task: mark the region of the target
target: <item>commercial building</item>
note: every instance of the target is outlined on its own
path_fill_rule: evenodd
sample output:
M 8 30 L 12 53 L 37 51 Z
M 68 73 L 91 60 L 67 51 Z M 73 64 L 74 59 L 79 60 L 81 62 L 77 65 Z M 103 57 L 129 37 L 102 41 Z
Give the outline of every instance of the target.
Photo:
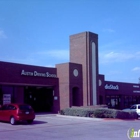
M 53 111 L 55 112 L 59 110 L 59 92 L 58 79 L 56 75 L 56 68 L 50 68 L 34 66 L 19 64 L 4 62 L 0 62 L 0 104 L 4 104 L 12 102 L 17 103 L 27 103 L 31 105 L 35 110 L 36 111 Z
M 44 67 L 28 65 L 20 64 L 5 62 L 0 61 L 0 104 L 4 104 L 12 102 L 28 103 L 33 107 L 36 112 L 57 112 L 61 109 L 72 106 L 84 106 L 102 104 L 106 104 L 110 107 L 120 109 L 128 107 L 135 103 L 140 103 L 140 85 L 133 83 L 126 83 L 111 81 L 105 81 L 105 76 L 100 74 L 99 75 L 98 60 L 98 35 L 94 33 L 88 32 L 84 32 L 70 36 L 70 62 L 60 64 L 56 64 L 55 68 Z
M 105 81 L 104 76 L 105 75 L 99 75 L 99 93 L 98 93 L 100 101 L 99 99 L 99 103 L 101 104 L 104 103 L 108 105 L 110 108 L 114 108 L 119 109 L 127 108 L 134 104 L 140 103 L 140 84 L 132 83 L 127 83 L 111 81 Z

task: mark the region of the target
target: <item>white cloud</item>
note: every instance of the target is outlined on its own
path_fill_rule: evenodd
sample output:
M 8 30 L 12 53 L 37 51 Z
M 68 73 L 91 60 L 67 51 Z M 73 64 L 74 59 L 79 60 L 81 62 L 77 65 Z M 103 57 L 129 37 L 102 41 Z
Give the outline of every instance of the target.
M 0 39 L 3 39 L 7 38 L 7 37 L 4 31 L 0 29 Z
M 131 70 L 133 71 L 140 71 L 140 67 L 136 67 Z
M 65 60 L 64 59 L 68 60 L 69 58 L 69 51 L 67 50 L 48 50 L 50 51 L 45 51 L 39 52 L 36 54 L 44 56 L 51 57 L 59 59 L 63 60 L 61 59 Z
M 122 61 L 127 60 L 134 57 L 134 55 L 132 54 L 127 54 L 123 52 L 110 52 L 107 54 L 105 54 L 105 58 L 110 59 L 114 59 L 116 61 Z
M 67 62 L 69 61 L 69 51 L 67 50 L 50 50 L 48 51 L 35 52 L 29 53 L 25 53 L 25 55 L 17 56 L 8 55 L 3 57 L 1 55 L 0 58 L 2 61 L 5 61 L 18 63 L 27 64 L 36 65 L 50 67 L 55 67 L 55 63 L 56 64 Z
M 133 52 L 135 53 L 131 52 L 118 52 L 112 51 L 110 52 L 100 52 L 99 55 L 99 59 L 100 63 L 105 63 L 103 64 L 108 63 L 121 62 L 125 62 L 131 59 L 140 59 L 140 52 Z
M 135 53 L 137 54 L 136 55 L 140 57 L 140 51 L 139 51 Z
M 109 70 L 108 75 L 117 75 L 115 74 L 120 75 L 122 72 L 118 70 L 117 70 L 112 70 L 114 71 L 110 71 Z
M 46 65 L 46 67 L 51 67 L 51 68 L 56 66 L 54 65 Z

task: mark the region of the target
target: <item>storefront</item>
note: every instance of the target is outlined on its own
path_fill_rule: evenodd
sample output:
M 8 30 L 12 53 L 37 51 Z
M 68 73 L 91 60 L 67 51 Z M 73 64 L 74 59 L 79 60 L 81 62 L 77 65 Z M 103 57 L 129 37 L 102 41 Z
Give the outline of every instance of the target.
M 104 75 L 100 75 L 99 77 L 99 81 L 100 80 L 102 84 L 99 84 L 99 97 L 103 97 L 102 104 L 104 104 L 108 105 L 109 108 L 121 109 L 128 108 L 132 105 L 135 104 L 139 104 L 140 102 L 140 84 L 128 83 L 117 82 L 109 81 L 104 81 Z M 101 100 L 100 99 L 99 104 L 101 104 Z
M 25 103 L 29 104 L 33 107 L 36 112 L 57 112 L 65 108 L 73 106 L 87 106 L 101 104 L 107 104 L 111 108 L 121 109 L 129 107 L 136 103 L 140 103 L 140 84 L 126 83 L 111 81 L 105 81 L 105 76 L 98 73 L 98 35 L 94 33 L 90 32 L 84 32 L 70 36 L 70 62 L 60 64 L 56 64 L 56 68 L 52 68 L 36 66 L 27 65 L 19 64 L 4 62 L 0 62 L 0 104 L 13 103 Z
M 13 103 L 25 103 L 29 104 L 33 107 L 36 112 L 56 112 L 60 109 L 59 104 L 59 90 L 58 79 L 56 73 L 56 68 L 51 68 L 35 66 L 25 65 L 12 63 L 4 62 L 0 62 L 0 104 Z

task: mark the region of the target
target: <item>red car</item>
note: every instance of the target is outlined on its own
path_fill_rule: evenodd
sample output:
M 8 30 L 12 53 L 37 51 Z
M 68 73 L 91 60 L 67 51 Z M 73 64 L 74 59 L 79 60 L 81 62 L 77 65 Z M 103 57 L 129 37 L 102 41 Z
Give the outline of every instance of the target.
M 0 107 L 0 121 L 4 121 L 9 122 L 13 125 L 17 123 L 15 122 L 22 121 L 27 121 L 28 123 L 32 123 L 35 118 L 35 114 L 34 111 L 30 105 L 24 104 L 18 104 L 14 103 L 12 104 L 6 104 Z

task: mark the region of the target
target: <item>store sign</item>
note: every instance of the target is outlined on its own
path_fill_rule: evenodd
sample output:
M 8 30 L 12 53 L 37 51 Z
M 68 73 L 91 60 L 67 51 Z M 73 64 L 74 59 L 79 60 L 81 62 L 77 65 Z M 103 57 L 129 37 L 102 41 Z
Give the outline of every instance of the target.
M 139 88 L 139 85 L 133 85 L 134 88 Z
M 119 86 L 118 85 L 114 85 L 110 84 L 111 85 L 106 84 L 105 87 L 105 89 L 115 90 L 119 90 Z
M 134 93 L 140 93 L 140 91 L 136 90 L 134 91 L 132 92 Z
M 11 94 L 3 94 L 3 104 L 7 104 L 11 103 Z
M 56 78 L 57 77 L 56 74 L 51 74 L 48 72 L 44 73 L 40 73 L 36 71 L 30 72 L 23 70 L 21 71 L 21 75 L 28 76 L 42 77 L 49 77 Z

